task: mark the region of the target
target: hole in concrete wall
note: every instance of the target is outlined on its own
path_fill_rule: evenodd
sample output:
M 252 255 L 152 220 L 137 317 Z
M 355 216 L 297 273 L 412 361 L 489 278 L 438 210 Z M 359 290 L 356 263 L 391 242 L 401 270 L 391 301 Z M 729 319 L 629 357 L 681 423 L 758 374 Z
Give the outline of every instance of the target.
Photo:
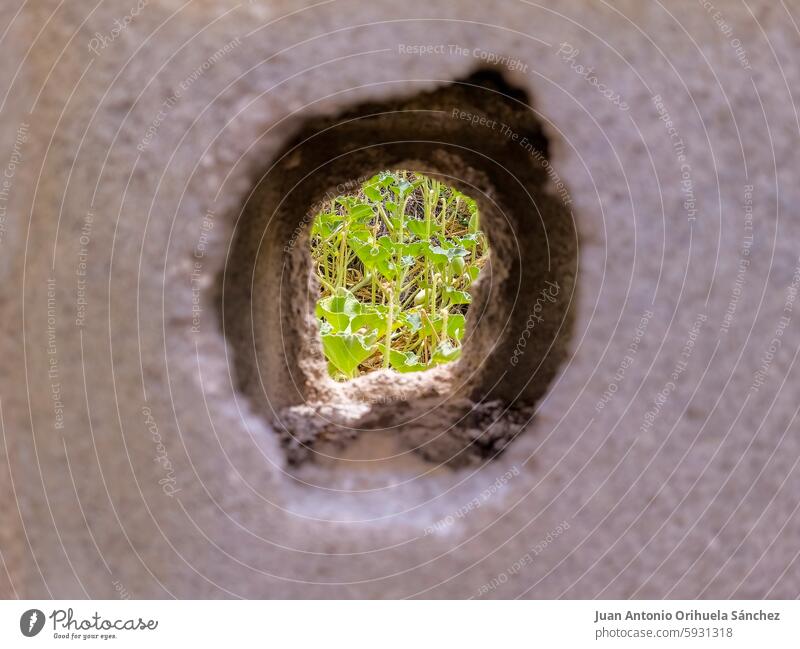
M 225 334 L 232 348 L 239 385 L 282 437 L 289 463 L 370 468 L 403 461 L 410 455 L 454 467 L 496 456 L 523 430 L 565 356 L 571 325 L 570 312 L 577 266 L 577 235 L 565 191 L 551 183 L 547 140 L 526 95 L 493 71 L 481 71 L 466 79 L 396 102 L 362 105 L 336 117 L 310 119 L 278 158 L 268 165 L 243 209 L 223 276 L 220 306 Z M 342 383 L 330 378 L 315 313 L 318 287 L 309 250 L 310 223 L 324 204 L 387 169 L 403 169 L 435 179 L 475 199 L 493 254 L 470 291 L 472 301 L 460 361 L 420 373 L 376 372 Z
M 425 371 L 457 360 L 461 353 L 471 299 L 470 288 L 489 258 L 486 235 L 480 229 L 477 203 L 468 196 L 434 178 L 406 170 L 382 171 L 351 190 L 326 202 L 312 220 L 310 239 L 312 266 L 320 290 L 315 309 L 323 349 L 331 378 L 342 381 L 378 371 L 405 373 Z

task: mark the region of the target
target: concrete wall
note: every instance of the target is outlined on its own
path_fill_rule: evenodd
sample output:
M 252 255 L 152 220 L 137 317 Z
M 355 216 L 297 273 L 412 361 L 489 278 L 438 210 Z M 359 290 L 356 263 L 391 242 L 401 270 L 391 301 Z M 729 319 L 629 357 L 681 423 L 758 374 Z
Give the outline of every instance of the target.
M 7 597 L 646 597 L 795 597 L 800 587 L 797 352 L 800 237 L 797 89 L 800 6 L 797 2 L 543 2 L 244 2 L 131 2 L 0 8 L 2 34 L 0 165 L 5 175 L 0 236 L 0 408 L 3 443 L 0 447 L 0 593 Z M 452 470 L 407 453 L 380 471 L 355 462 L 293 470 L 268 419 L 238 388 L 233 358 L 221 328 L 215 291 L 243 204 L 265 167 L 311 117 L 336 115 L 365 102 L 397 101 L 467 76 L 491 59 L 508 83 L 525 91 L 549 141 L 552 167 L 569 189 L 579 257 L 569 354 L 523 433 L 492 461 Z M 385 434 L 386 455 L 400 453 Z

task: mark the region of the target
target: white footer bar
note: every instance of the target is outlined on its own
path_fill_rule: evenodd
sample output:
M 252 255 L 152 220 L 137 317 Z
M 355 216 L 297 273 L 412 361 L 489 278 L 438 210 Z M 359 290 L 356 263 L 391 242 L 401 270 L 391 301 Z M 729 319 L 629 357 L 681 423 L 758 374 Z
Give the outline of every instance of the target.
M 523 647 L 557 642 L 557 646 L 640 647 L 797 647 L 800 636 L 800 602 L 789 601 L 365 601 L 10 601 L 0 602 L 0 647 L 86 646 L 95 643 L 118 647 L 177 647 L 195 643 L 226 643 L 230 648 L 244 646 L 368 649 L 455 647 L 462 649 L 496 647 L 509 643 Z

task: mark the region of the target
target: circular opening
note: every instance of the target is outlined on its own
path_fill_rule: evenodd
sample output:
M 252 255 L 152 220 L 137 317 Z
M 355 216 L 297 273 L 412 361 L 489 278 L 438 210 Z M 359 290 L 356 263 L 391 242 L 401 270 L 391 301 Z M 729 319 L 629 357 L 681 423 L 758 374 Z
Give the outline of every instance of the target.
M 345 462 L 348 469 L 396 461 L 414 453 L 431 462 L 456 466 L 496 456 L 524 428 L 564 357 L 571 324 L 570 308 L 577 265 L 577 237 L 566 193 L 547 159 L 547 141 L 525 94 L 507 85 L 496 73 L 480 73 L 470 78 L 397 103 L 359 106 L 335 118 L 311 119 L 259 179 L 241 214 L 229 260 L 222 278 L 221 304 L 224 332 L 233 348 L 240 386 L 280 435 L 290 464 Z M 320 333 L 317 305 L 321 293 L 311 252 L 315 216 L 336 197 L 357 192 L 387 169 L 404 170 L 474 199 L 491 252 L 478 277 L 468 288 L 470 302 L 458 362 L 441 364 L 423 372 L 400 372 L 389 370 L 352 373 L 349 381 L 331 379 Z

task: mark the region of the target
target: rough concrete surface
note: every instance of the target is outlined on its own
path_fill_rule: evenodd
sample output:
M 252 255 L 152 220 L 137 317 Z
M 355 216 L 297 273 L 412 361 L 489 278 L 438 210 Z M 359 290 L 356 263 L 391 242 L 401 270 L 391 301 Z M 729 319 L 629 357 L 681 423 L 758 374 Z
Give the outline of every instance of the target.
M 0 594 L 6 597 L 242 597 L 315 598 L 796 597 L 800 591 L 800 442 L 798 382 L 800 254 L 798 116 L 800 5 L 797 1 L 443 2 L 228 2 L 223 0 L 26 3 L 12 0 L 0 7 L 3 65 L 0 69 L 0 314 L 0 455 Z M 455 469 L 398 445 L 404 431 L 371 431 L 333 457 L 325 456 L 293 467 L 269 412 L 243 392 L 235 347 L 222 328 L 218 277 L 230 263 L 239 221 L 262 173 L 311 121 L 420 96 L 488 67 L 525 96 L 548 141 L 550 200 L 561 200 L 577 234 L 577 276 L 569 298 L 573 322 L 564 357 L 533 415 L 502 451 Z M 542 161 L 511 136 L 506 156 L 541 167 Z M 543 287 L 525 284 L 526 300 Z

